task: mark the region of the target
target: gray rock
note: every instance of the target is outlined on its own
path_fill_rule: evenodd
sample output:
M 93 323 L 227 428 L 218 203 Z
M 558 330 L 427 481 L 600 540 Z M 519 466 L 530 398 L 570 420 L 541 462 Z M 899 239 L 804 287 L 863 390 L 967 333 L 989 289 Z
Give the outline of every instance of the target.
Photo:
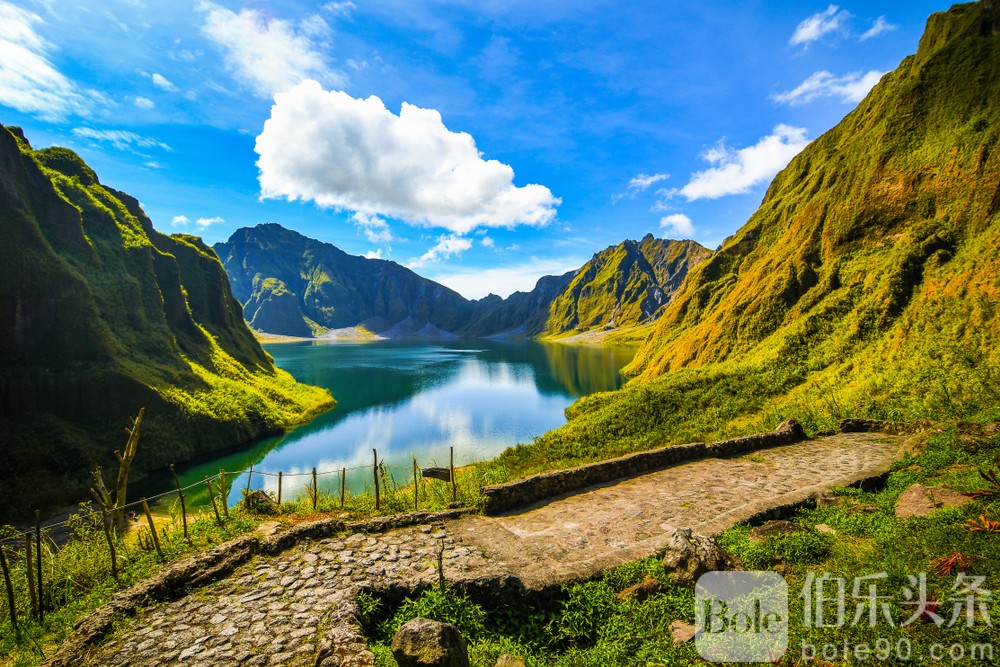
M 938 509 L 946 507 L 953 507 L 960 506 L 971 501 L 971 497 L 950 489 L 939 487 L 927 487 L 920 484 L 913 484 L 900 495 L 895 506 L 895 513 L 898 518 L 905 518 L 917 516 L 926 516 Z
M 809 532 L 806 528 L 787 520 L 770 520 L 759 526 L 755 526 L 750 530 L 749 539 L 756 542 L 762 542 L 772 537 L 794 533 L 805 532 Z
M 682 620 L 673 620 L 669 625 L 669 631 L 674 644 L 677 645 L 688 642 L 696 636 L 696 630 L 695 626 Z
M 393 637 L 391 649 L 399 667 L 469 667 L 469 661 L 466 642 L 460 635 L 454 625 L 423 618 L 417 618 L 404 623 Z
M 494 666 L 495 667 L 525 667 L 526 664 L 523 658 L 509 654 L 503 654 L 498 659 Z
M 669 576 L 675 583 L 688 588 L 694 588 L 696 581 L 701 575 L 711 571 L 731 570 L 737 568 L 738 564 L 734 558 L 719 548 L 713 539 L 686 528 L 677 529 L 669 535 L 666 552 L 663 559 L 663 564 Z

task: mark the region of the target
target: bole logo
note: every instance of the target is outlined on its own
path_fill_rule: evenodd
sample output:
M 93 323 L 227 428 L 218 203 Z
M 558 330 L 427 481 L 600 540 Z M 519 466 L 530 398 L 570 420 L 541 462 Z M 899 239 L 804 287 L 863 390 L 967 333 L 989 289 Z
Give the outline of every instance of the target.
M 786 651 L 788 642 L 788 597 L 786 581 L 776 572 L 709 572 L 698 579 L 695 591 L 696 613 L 696 646 L 701 657 L 712 662 L 771 662 L 781 657 Z

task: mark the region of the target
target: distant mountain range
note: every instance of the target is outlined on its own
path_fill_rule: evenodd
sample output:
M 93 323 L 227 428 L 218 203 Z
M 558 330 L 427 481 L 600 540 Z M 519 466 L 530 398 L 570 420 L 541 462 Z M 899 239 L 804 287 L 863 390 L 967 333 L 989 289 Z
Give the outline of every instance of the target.
M 493 295 L 473 301 L 392 261 L 351 256 L 332 245 L 317 241 L 273 223 L 237 230 L 228 241 L 214 246 L 230 277 L 234 295 L 244 304 L 244 318 L 257 331 L 294 336 L 321 336 L 330 331 L 356 327 L 389 337 L 510 336 L 551 336 L 604 328 L 612 329 L 648 323 L 657 317 L 692 267 L 710 256 L 712 252 L 694 242 L 656 239 L 649 235 L 639 242 L 628 240 L 598 253 L 578 271 L 541 278 L 531 292 L 516 292 L 505 299 Z

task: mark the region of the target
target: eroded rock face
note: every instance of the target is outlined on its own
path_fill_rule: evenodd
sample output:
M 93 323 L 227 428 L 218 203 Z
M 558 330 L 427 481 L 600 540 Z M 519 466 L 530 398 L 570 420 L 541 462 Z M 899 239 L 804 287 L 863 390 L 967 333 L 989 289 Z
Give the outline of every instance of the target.
M 402 625 L 393 638 L 391 649 L 399 667 L 469 667 L 469 661 L 466 642 L 460 635 L 454 625 L 423 618 L 415 618 Z
M 938 509 L 949 507 L 957 507 L 969 502 L 970 498 L 962 493 L 941 487 L 927 487 L 918 483 L 910 486 L 899 496 L 895 508 L 895 513 L 898 518 L 905 518 L 917 516 L 926 516 Z
M 694 588 L 696 581 L 701 575 L 711 571 L 738 569 L 738 564 L 734 558 L 718 547 L 713 539 L 686 528 L 675 529 L 668 538 L 667 549 L 663 559 L 663 564 L 670 578 L 679 585 L 689 588 Z

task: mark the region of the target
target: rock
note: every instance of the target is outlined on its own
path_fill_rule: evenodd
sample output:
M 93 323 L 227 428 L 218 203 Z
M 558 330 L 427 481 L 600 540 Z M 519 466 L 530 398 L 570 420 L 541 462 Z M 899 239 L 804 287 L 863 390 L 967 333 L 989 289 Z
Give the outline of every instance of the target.
M 276 501 L 269 495 L 261 489 L 256 489 L 245 495 L 241 503 L 246 511 L 255 514 L 275 514 L 279 512 L 279 507 Z
M 509 654 L 503 654 L 498 659 L 494 666 L 495 667 L 525 667 L 526 664 L 523 658 Z
M 770 520 L 759 526 L 754 527 L 750 530 L 749 539 L 755 542 L 762 542 L 772 537 L 794 533 L 805 532 L 809 532 L 806 528 L 787 520 Z
M 801 439 L 805 437 L 804 429 L 798 421 L 794 419 L 788 419 L 783 422 L 775 429 L 775 433 L 780 434 L 786 434 L 797 439 Z
M 696 634 L 696 629 L 694 625 L 681 620 L 673 620 L 669 625 L 669 631 L 675 645 L 682 644 L 694 638 Z
M 640 602 L 646 599 L 653 593 L 657 592 L 660 587 L 659 581 L 647 574 L 642 581 L 619 592 L 616 597 L 620 601 L 624 601 L 633 597 Z
M 399 667 L 469 667 L 469 661 L 466 642 L 459 634 L 457 628 L 453 625 L 422 618 L 417 618 L 404 623 L 393 637 L 391 649 Z
M 686 528 L 674 530 L 668 538 L 666 552 L 663 559 L 663 564 L 669 576 L 675 583 L 688 588 L 694 588 L 696 581 L 702 574 L 712 571 L 737 569 L 738 565 L 732 557 L 717 546 L 713 539 Z
M 963 505 L 971 500 L 968 496 L 953 490 L 940 487 L 927 487 L 918 483 L 910 486 L 899 496 L 895 508 L 895 513 L 898 518 L 905 518 L 917 516 L 926 516 L 938 509 L 949 507 L 955 507 Z
M 460 509 L 465 507 L 465 503 L 462 501 L 454 501 L 447 504 L 447 509 Z
M 815 526 L 815 530 L 820 533 L 828 534 L 833 535 L 837 534 L 836 530 L 830 526 L 826 524 L 818 524 Z

